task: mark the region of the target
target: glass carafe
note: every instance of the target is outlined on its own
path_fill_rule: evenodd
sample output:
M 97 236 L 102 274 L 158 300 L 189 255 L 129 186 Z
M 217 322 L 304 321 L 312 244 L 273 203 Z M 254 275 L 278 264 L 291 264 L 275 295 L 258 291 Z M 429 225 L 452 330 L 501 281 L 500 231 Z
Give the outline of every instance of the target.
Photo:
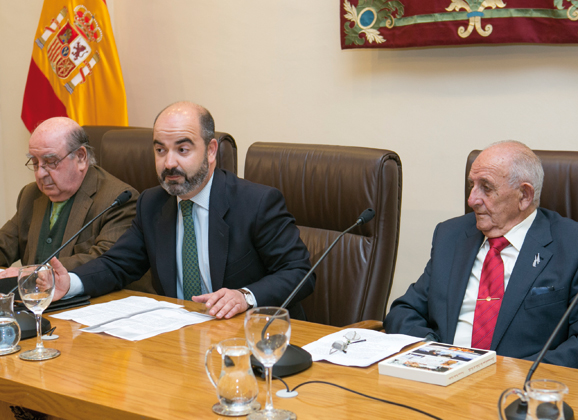
M 4 294 L 0 293 L 0 355 L 7 355 L 19 351 L 20 349 L 19 343 L 21 335 L 20 327 L 16 320 L 13 308 L 14 300 L 14 293 Z
M 213 411 L 218 414 L 229 416 L 238 416 L 245 415 L 260 408 L 260 404 L 255 401 L 258 394 L 258 385 L 252 370 L 250 359 L 251 353 L 245 339 L 231 338 L 212 346 L 206 351 L 205 366 L 208 377 L 215 388 L 220 402 L 213 406 Z M 212 354 L 215 349 L 220 356 L 220 372 L 217 377 L 212 367 Z

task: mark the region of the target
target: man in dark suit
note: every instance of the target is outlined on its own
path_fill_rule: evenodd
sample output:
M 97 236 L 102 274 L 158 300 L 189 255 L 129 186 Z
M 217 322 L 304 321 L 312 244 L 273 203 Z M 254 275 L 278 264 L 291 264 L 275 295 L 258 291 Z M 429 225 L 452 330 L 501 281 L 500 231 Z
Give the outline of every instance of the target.
M 283 196 L 278 190 L 239 179 L 233 174 L 216 168 L 217 142 L 214 138 L 214 121 L 207 110 L 195 104 L 181 102 L 169 106 L 161 112 L 155 121 L 153 132 L 156 169 L 161 185 L 143 192 L 138 200 L 136 217 L 131 227 L 107 253 L 90 263 L 75 269 L 71 276 L 54 260 L 58 283 L 56 297 L 80 293 L 98 296 L 123 287 L 140 278 L 150 267 L 155 290 L 160 294 L 203 302 L 210 308 L 210 314 L 220 318 L 229 318 L 254 306 L 280 306 L 310 268 L 309 253 L 300 238 L 294 219 L 286 209 Z M 314 280 L 307 282 L 289 306 L 292 318 L 304 318 L 304 312 L 298 302 L 313 291 Z M 195 249 L 191 255 L 191 243 Z M 191 240 L 190 229 L 194 232 Z
M 468 203 L 475 212 L 438 224 L 434 234 L 430 260 L 418 281 L 410 286 L 405 295 L 394 301 L 384 323 L 386 333 L 401 333 L 457 345 L 493 349 L 500 355 L 534 360 L 537 356 L 578 290 L 578 223 L 545 209 L 538 208 L 543 179 L 543 170 L 537 156 L 523 144 L 516 142 L 502 142 L 491 146 L 482 152 L 473 164 L 469 176 L 472 188 Z M 578 368 L 578 310 L 574 310 L 543 359 L 549 363 Z M 504 241 L 502 250 L 492 248 L 498 241 Z
M 75 121 L 64 117 L 57 117 L 46 120 L 35 129 L 30 138 L 26 166 L 34 172 L 36 182 L 26 185 L 18 196 L 16 213 L 0 230 L 0 266 L 9 266 L 20 259 L 22 265 L 37 264 L 45 260 L 84 225 L 112 203 L 122 191 L 130 190 L 133 195 L 130 201 L 123 206 L 109 211 L 58 253 L 62 263 L 67 269 L 72 269 L 93 259 L 107 251 L 130 226 L 135 214 L 138 192 L 134 189 L 97 166 L 85 132 Z M 11 267 L 0 273 L 0 278 L 18 276 L 18 267 Z

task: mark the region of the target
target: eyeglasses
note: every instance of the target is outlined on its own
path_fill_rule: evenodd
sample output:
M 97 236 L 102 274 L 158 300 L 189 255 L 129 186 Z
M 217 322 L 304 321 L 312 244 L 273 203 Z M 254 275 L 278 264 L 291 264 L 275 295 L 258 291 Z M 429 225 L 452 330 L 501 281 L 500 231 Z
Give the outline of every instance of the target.
M 70 154 L 75 152 L 80 148 L 76 148 L 78 149 L 73 150 L 68 153 L 63 157 L 54 161 L 49 162 L 45 162 L 43 165 L 39 165 L 39 163 L 32 160 L 36 158 L 31 158 L 26 162 L 25 166 L 32 171 L 37 172 L 40 167 L 47 171 L 55 170 L 58 166 L 60 162 L 70 155 Z
M 343 353 L 347 353 L 347 349 L 349 345 L 366 341 L 365 339 L 361 339 L 361 336 L 354 331 L 349 331 L 344 337 L 345 341 L 337 341 L 333 343 L 329 353 L 332 354 L 341 350 Z

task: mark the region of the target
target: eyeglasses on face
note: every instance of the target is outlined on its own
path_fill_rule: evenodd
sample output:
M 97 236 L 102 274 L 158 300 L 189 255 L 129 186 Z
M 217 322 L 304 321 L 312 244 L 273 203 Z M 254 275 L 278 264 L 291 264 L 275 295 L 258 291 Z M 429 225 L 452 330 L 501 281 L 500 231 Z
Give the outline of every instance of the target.
M 41 165 L 36 158 L 30 158 L 25 164 L 26 167 L 32 171 L 36 172 L 40 168 L 44 169 L 45 171 L 49 171 L 57 169 L 57 168 L 61 161 L 62 161 L 72 153 L 76 152 L 79 148 L 76 149 L 69 152 L 63 157 L 59 159 L 48 161 Z

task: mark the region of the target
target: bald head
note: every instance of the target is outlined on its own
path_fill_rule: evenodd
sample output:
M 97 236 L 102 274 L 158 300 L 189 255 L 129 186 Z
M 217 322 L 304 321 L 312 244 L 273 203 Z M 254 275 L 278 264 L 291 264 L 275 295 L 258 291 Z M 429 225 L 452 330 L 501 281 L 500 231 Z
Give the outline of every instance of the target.
M 214 137 L 214 123 L 211 115 L 204 107 L 188 102 L 177 102 L 165 108 L 156 118 L 153 129 L 153 139 L 157 174 L 162 187 L 170 194 L 178 196 L 182 199 L 190 199 L 200 192 L 208 183 L 216 167 L 216 156 L 218 144 Z
M 534 188 L 534 195 L 533 204 L 536 209 L 539 205 L 544 175 L 543 167 L 539 158 L 532 150 L 523 143 L 518 141 L 508 140 L 495 143 L 484 149 L 480 155 L 485 154 L 491 155 L 490 158 L 497 162 L 503 161 L 503 163 L 508 170 L 508 174 L 510 186 L 514 188 L 518 187 L 523 183 L 528 183 Z
M 39 189 L 53 202 L 65 201 L 74 195 L 78 190 L 83 181 L 89 166 L 94 162 L 87 136 L 82 128 L 71 119 L 63 117 L 57 117 L 46 120 L 37 127 L 32 134 L 29 141 L 29 151 L 27 156 L 34 167 L 35 178 Z
M 200 127 L 200 134 L 206 145 L 214 138 L 215 127 L 213 117 L 207 109 L 200 105 L 186 101 L 180 101 L 169 105 L 162 110 L 157 116 L 154 121 L 153 127 L 156 126 L 157 122 L 161 116 L 170 117 L 176 115 L 188 116 L 191 118 L 196 118 Z
M 36 135 L 41 135 L 47 132 L 57 132 L 61 135 L 72 131 L 81 129 L 78 123 L 71 119 L 66 117 L 55 117 L 44 121 L 33 131 L 32 136 L 33 137 Z
M 468 203 L 474 210 L 476 216 L 477 228 L 490 238 L 502 236 L 526 218 L 537 208 L 543 180 L 543 170 L 539 159 L 529 148 L 520 142 L 506 141 L 494 144 L 482 151 L 472 165 L 469 176 L 471 191 Z
M 64 141 L 69 151 L 76 150 L 83 146 L 86 150 L 89 165 L 95 165 L 96 161 L 94 154 L 93 149 L 89 144 L 89 140 L 84 129 L 78 123 L 71 119 L 66 117 L 55 117 L 44 121 L 34 130 L 29 141 L 29 145 L 35 142 L 40 138 L 51 137 L 55 142 Z

